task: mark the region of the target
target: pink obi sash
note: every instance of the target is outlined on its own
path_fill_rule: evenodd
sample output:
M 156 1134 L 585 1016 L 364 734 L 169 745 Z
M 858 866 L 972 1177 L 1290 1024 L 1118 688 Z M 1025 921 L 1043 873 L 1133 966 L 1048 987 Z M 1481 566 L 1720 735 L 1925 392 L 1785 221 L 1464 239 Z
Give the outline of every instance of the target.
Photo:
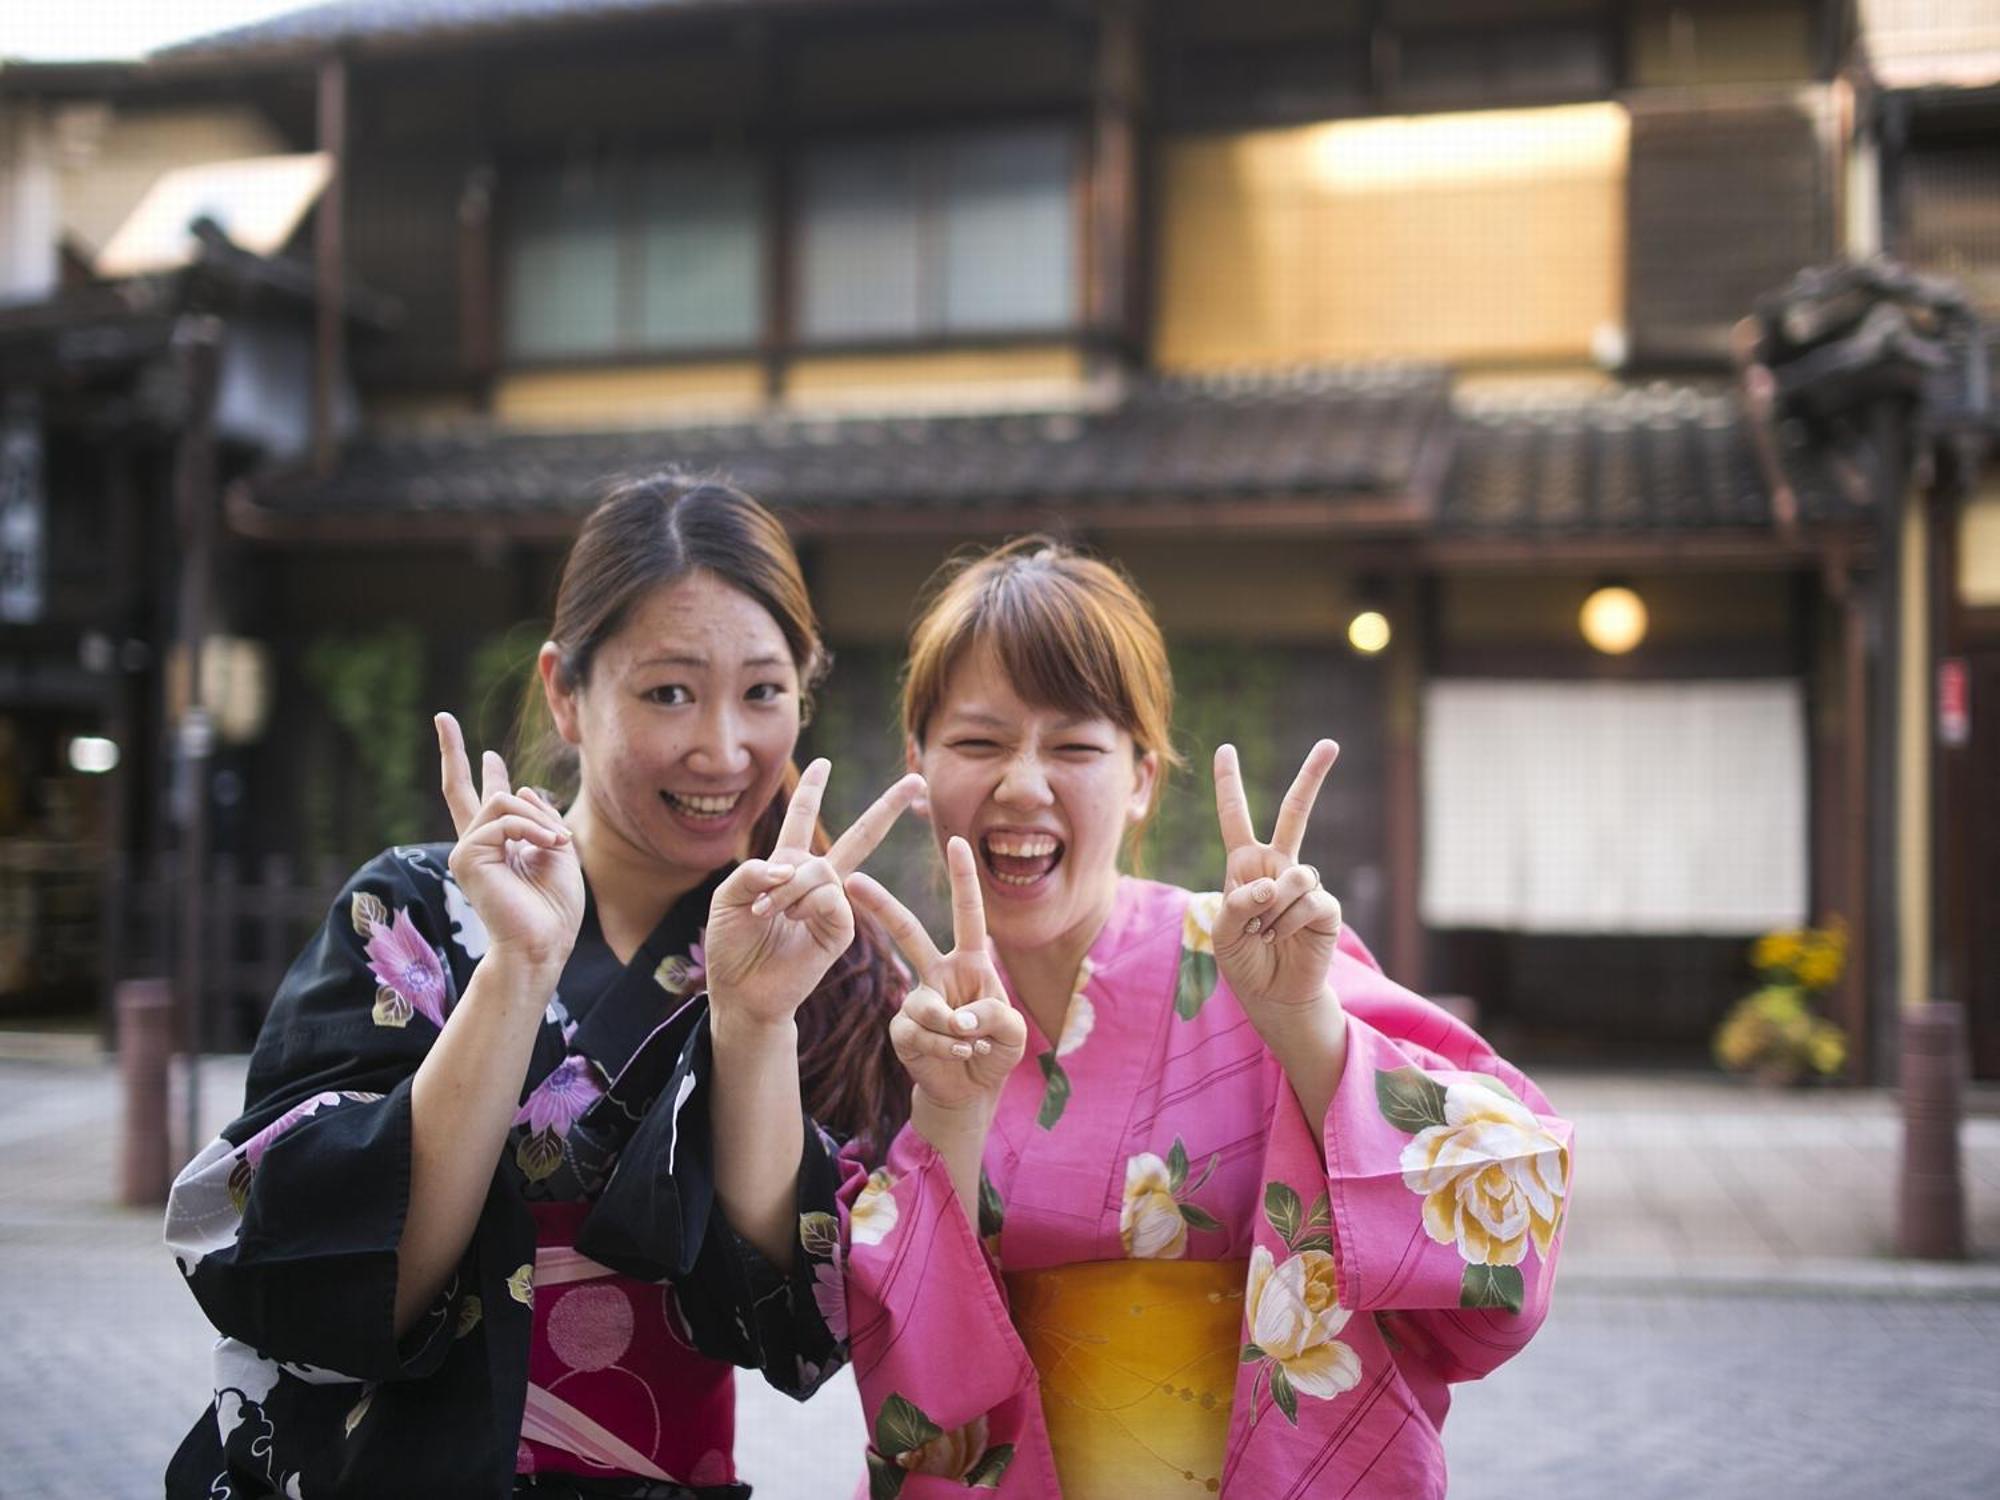
M 734 1387 L 732 1367 L 696 1353 L 686 1341 L 670 1287 L 625 1277 L 575 1251 L 575 1232 L 592 1205 L 586 1202 L 530 1203 L 537 1227 L 528 1394 L 517 1453 L 516 1473 L 562 1472 L 599 1478 L 631 1477 L 696 1486 L 733 1484 Z

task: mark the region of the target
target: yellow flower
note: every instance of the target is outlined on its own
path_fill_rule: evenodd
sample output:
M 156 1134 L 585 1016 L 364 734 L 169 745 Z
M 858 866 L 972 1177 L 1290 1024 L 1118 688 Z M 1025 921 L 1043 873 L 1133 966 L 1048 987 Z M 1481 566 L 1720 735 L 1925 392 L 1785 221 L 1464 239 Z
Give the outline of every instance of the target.
M 1120 1219 L 1121 1242 L 1128 1258 L 1180 1259 L 1186 1252 L 1187 1226 L 1173 1192 L 1170 1169 L 1165 1161 L 1154 1153 L 1141 1153 L 1129 1159 Z
M 1357 1385 L 1362 1364 L 1352 1348 L 1337 1339 L 1351 1313 L 1338 1303 L 1334 1259 L 1325 1251 L 1308 1250 L 1277 1263 L 1269 1249 L 1260 1245 L 1253 1249 L 1246 1291 L 1246 1322 L 1253 1345 L 1282 1368 L 1296 1392 L 1326 1400 Z
M 1559 1223 L 1566 1189 L 1566 1152 L 1524 1105 L 1477 1084 L 1458 1082 L 1446 1085 L 1445 1125 L 1425 1127 L 1403 1150 L 1400 1161 L 1407 1188 L 1424 1196 L 1423 1220 L 1426 1231 L 1439 1244 L 1454 1244 L 1470 1265 L 1516 1265 L 1524 1260 L 1530 1240 L 1545 1258 Z
M 1213 926 L 1224 900 L 1222 892 L 1210 892 L 1193 896 L 1187 906 L 1184 919 L 1183 947 L 1189 951 L 1213 953 Z
M 854 1244 L 880 1244 L 898 1223 L 899 1211 L 893 1192 L 896 1179 L 885 1167 L 872 1173 L 856 1199 L 850 1214 L 850 1233 Z
M 903 1469 L 914 1472 L 957 1479 L 961 1478 L 976 1464 L 986 1451 L 989 1428 L 988 1417 L 982 1413 L 967 1423 L 897 1457 L 896 1461 Z

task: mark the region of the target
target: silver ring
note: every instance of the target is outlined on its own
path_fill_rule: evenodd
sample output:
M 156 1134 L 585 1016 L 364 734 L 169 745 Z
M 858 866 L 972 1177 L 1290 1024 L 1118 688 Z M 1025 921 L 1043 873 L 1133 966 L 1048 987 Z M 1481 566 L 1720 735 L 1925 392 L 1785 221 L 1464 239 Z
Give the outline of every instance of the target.
M 1318 888 L 1321 884 L 1321 878 L 1317 868 L 1307 862 L 1299 866 L 1309 872 L 1312 878 L 1312 888 Z

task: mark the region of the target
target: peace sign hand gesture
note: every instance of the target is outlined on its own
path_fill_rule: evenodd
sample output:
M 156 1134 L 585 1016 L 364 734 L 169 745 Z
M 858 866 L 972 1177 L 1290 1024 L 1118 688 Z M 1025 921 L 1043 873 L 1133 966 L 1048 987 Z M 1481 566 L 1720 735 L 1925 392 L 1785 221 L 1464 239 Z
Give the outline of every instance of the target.
M 584 883 L 576 848 L 560 813 L 531 788 L 513 789 L 503 758 L 491 750 L 483 754 L 481 785 L 476 792 L 460 727 L 452 715 L 442 712 L 434 718 L 440 746 L 442 789 L 458 837 L 449 859 L 450 872 L 486 928 L 495 951 L 516 955 L 538 967 L 561 967 L 572 951 L 584 908 Z
M 848 948 L 854 937 L 854 916 L 842 884 L 878 845 L 924 785 L 920 776 L 908 775 L 884 792 L 823 855 L 814 855 L 810 846 L 830 768 L 828 760 L 816 759 L 801 775 L 770 857 L 743 861 L 714 893 L 704 943 L 711 1007 L 722 1017 L 763 1025 L 789 1021 L 829 968 Z
M 946 850 L 952 897 L 954 948 L 948 955 L 940 952 L 919 920 L 880 884 L 862 873 L 848 876 L 847 891 L 879 920 L 919 978 L 889 1026 L 896 1053 L 923 1098 L 944 1110 L 982 1109 L 989 1120 L 1005 1082 L 1026 1051 L 1026 1025 L 1010 1003 L 987 951 L 983 909 L 974 857 L 965 838 L 953 836 Z
M 1316 868 L 1298 861 L 1301 843 L 1316 797 L 1339 752 L 1336 743 L 1322 739 L 1315 744 L 1282 802 L 1270 843 L 1256 838 L 1235 748 L 1227 743 L 1216 749 L 1214 779 L 1218 813 L 1227 858 L 1223 906 L 1215 920 L 1212 937 L 1218 966 L 1258 1031 L 1307 1011 L 1328 994 L 1326 979 L 1341 927 L 1341 903 L 1322 888 Z

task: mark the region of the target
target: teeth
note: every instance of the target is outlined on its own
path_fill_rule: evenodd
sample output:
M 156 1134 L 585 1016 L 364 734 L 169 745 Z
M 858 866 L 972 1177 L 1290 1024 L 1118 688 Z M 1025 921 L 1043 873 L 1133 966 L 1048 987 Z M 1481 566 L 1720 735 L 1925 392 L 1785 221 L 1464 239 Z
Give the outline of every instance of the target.
M 1059 846 L 1058 840 L 1049 835 L 989 835 L 986 842 L 991 853 L 1009 857 L 1030 858 L 1045 857 L 1054 854 Z
M 733 811 L 741 798 L 741 793 L 722 796 L 702 796 L 668 792 L 667 797 L 678 807 L 698 816 L 720 816 Z
M 1043 877 L 1039 876 L 1018 876 L 1002 874 L 996 871 L 989 871 L 992 878 L 999 883 L 1008 885 L 1025 887 L 1036 883 Z

